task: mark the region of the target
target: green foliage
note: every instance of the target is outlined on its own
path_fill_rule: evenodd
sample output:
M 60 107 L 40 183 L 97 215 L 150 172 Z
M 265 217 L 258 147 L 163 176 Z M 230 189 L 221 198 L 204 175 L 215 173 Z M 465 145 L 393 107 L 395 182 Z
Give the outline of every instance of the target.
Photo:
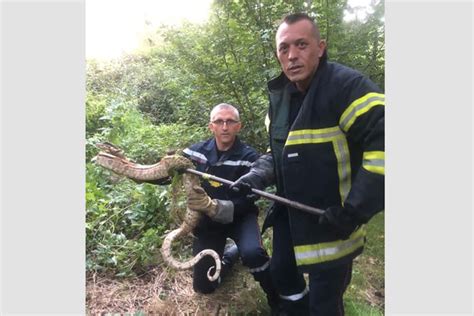
M 114 273 L 119 276 L 129 275 L 142 270 L 148 265 L 156 262 L 156 252 L 161 244 L 161 237 L 169 226 L 170 222 L 167 210 L 168 202 L 167 195 L 167 188 L 146 184 L 138 185 L 129 180 L 111 177 L 109 172 L 95 165 L 87 164 L 86 185 L 86 264 L 87 270 Z
M 152 47 L 152 54 L 163 61 L 164 67 L 172 67 L 175 76 L 183 76 L 186 80 L 180 80 L 181 88 L 186 93 L 184 106 L 178 106 L 179 116 L 182 120 L 195 124 L 204 124 L 208 121 L 206 116 L 195 117 L 194 113 L 208 113 L 213 106 L 221 102 L 231 103 L 239 108 L 244 127 L 242 131 L 242 137 L 259 151 L 266 151 L 267 143 L 264 121 L 267 105 L 266 82 L 280 72 L 274 53 L 274 20 L 290 10 L 300 10 L 304 5 L 304 1 L 295 1 L 291 3 L 283 1 L 215 1 L 209 23 L 202 25 L 185 24 L 179 27 L 162 28 L 160 35 L 163 40 L 158 47 Z
M 106 103 L 107 105 L 107 99 L 103 97 L 92 95 L 94 94 L 88 94 L 86 100 L 86 137 L 88 138 L 99 132 L 102 127 L 103 123 L 102 124 L 101 119 L 105 113 Z
M 111 100 L 122 102 L 131 102 L 135 103 L 138 109 L 144 113 L 148 114 L 150 121 L 156 124 L 176 122 L 179 118 L 176 112 L 176 105 L 180 92 L 170 82 L 168 73 L 165 73 L 160 61 L 155 59 L 153 55 L 149 54 L 136 54 L 134 55 L 127 55 L 120 59 L 102 63 L 98 63 L 93 61 L 88 62 L 87 75 L 87 89 L 88 95 L 99 96 L 105 96 Z
M 86 163 L 86 231 L 87 267 L 88 271 L 101 271 L 105 273 L 112 273 L 118 276 L 127 276 L 144 270 L 148 265 L 157 263 L 157 249 L 161 246 L 162 236 L 171 223 L 169 215 L 169 188 L 147 184 L 138 184 L 126 179 L 122 179 L 94 164 Z M 101 110 L 100 122 L 91 120 L 95 125 L 96 133 L 87 139 L 87 162 L 99 151 L 93 146 L 97 142 L 107 140 L 124 149 L 127 157 L 143 164 L 154 164 L 170 149 L 181 149 L 208 136 L 205 128 L 175 123 L 156 126 L 130 102 L 120 102 L 112 98 Z M 89 118 L 98 117 L 91 110 Z
M 384 1 L 381 0 L 373 3 L 370 8 L 374 12 L 368 16 L 365 21 L 361 21 L 357 20 L 335 24 L 342 27 L 336 38 L 332 36 L 328 43 L 328 50 L 330 59 L 341 63 L 358 70 L 367 75 L 380 87 L 384 90 L 384 64 L 385 60 L 384 29 Z
M 100 117 L 100 125 L 99 132 L 88 138 L 86 148 L 86 158 L 88 162 L 98 151 L 94 146 L 95 143 L 102 141 L 108 141 L 122 148 L 126 153 L 128 158 L 143 164 L 150 164 L 155 163 L 170 150 L 176 150 L 183 149 L 193 143 L 209 137 L 210 135 L 206 127 L 187 125 L 179 123 L 162 124 L 157 126 L 152 123 L 147 116 L 143 115 L 136 106 L 130 102 L 124 102 L 120 103 L 112 100 L 105 108 L 103 116 Z

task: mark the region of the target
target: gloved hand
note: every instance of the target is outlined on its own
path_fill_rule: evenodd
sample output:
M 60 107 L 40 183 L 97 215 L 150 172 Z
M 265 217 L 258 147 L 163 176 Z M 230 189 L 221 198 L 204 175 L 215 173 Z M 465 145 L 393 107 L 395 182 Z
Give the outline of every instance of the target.
M 192 210 L 201 212 L 210 217 L 213 221 L 225 224 L 231 223 L 233 221 L 234 213 L 234 205 L 232 201 L 226 200 L 211 199 L 207 194 L 202 187 L 198 186 L 194 186 L 192 191 L 187 197 L 187 204 L 188 208 Z
M 263 190 L 274 182 L 273 160 L 271 154 L 263 155 L 253 163 L 251 168 L 249 172 L 242 176 L 229 187 L 231 191 L 254 201 L 258 199 L 258 197 L 256 194 L 252 193 L 251 189 Z
M 265 188 L 262 178 L 251 170 L 246 174 L 242 176 L 230 186 L 231 196 L 241 197 L 245 197 L 251 201 L 255 201 L 260 197 L 252 192 L 252 188 L 256 189 L 261 190 Z
M 319 217 L 319 224 L 328 224 L 332 225 L 341 239 L 347 239 L 356 229 L 361 224 L 358 220 L 356 214 L 354 210 L 351 206 L 347 205 L 344 207 L 340 206 L 336 206 L 330 207 Z

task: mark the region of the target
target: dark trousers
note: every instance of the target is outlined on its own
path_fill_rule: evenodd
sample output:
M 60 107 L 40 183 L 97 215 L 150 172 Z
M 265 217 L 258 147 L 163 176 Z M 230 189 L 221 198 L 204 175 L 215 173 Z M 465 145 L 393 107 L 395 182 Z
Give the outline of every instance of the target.
M 316 273 L 310 273 L 309 276 L 310 314 L 313 315 L 343 316 L 344 314 L 343 295 L 349 284 L 351 279 L 352 269 L 352 261 L 348 264 L 345 264 L 326 270 Z
M 286 210 L 281 210 L 275 216 L 273 226 L 273 251 L 271 265 L 271 270 L 273 281 L 277 290 L 280 294 L 281 300 L 280 306 L 285 315 L 344 316 L 343 295 L 347 287 L 350 282 L 352 270 L 352 263 L 342 265 L 329 269 L 318 272 L 313 272 L 309 273 L 309 292 L 306 287 L 306 283 L 302 273 L 298 271 L 295 258 L 289 225 L 289 219 Z
M 255 280 L 259 282 L 262 288 L 268 296 L 277 296 L 275 295 L 270 274 L 270 264 L 268 255 L 263 247 L 256 214 L 254 213 L 249 213 L 240 218 L 233 223 L 221 226 L 217 229 L 211 230 L 197 230 L 195 233 L 196 237 L 193 243 L 193 255 L 195 255 L 204 249 L 213 249 L 222 257 L 227 237 L 233 239 L 237 245 L 242 262 L 244 266 L 248 267 Z M 211 293 L 217 288 L 220 280 L 210 282 L 207 278 L 207 271 L 214 265 L 214 261 L 211 257 L 206 256 L 197 263 L 193 269 L 193 287 L 195 291 L 206 294 Z

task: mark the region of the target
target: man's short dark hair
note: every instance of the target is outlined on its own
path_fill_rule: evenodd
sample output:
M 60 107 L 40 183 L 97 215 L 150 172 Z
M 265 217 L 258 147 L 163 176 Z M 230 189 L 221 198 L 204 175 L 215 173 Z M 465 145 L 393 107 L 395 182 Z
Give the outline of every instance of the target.
M 320 39 L 320 35 L 319 28 L 315 20 L 306 13 L 300 12 L 296 13 L 293 13 L 285 15 L 279 24 L 278 26 L 279 26 L 284 23 L 290 25 L 294 23 L 298 22 L 302 20 L 306 20 L 310 22 L 313 26 L 313 29 L 315 36 L 318 40 Z

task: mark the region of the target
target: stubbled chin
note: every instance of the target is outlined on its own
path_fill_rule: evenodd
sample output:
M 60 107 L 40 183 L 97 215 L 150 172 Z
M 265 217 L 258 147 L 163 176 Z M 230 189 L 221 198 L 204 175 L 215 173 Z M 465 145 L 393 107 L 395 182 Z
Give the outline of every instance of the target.
M 305 73 L 301 72 L 294 73 L 289 72 L 286 74 L 289 79 L 294 82 L 294 81 L 298 81 L 303 79 L 304 75 L 304 74 Z

